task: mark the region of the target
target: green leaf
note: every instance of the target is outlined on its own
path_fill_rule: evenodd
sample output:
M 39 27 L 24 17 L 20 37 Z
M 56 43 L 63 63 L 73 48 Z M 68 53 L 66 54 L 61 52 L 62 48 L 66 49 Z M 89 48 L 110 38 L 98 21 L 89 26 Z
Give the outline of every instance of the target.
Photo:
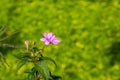
M 15 55 L 14 54 L 15 57 L 21 60 L 30 62 L 31 61 L 32 61 L 31 57 L 27 54 L 29 53 L 23 53 L 25 54 Z
M 40 50 L 36 47 L 33 47 L 33 52 L 35 53 L 39 51 Z
M 47 57 L 40 57 L 40 60 L 47 60 L 53 62 L 57 68 L 57 65 L 55 61 L 51 58 Z
M 30 70 L 25 69 L 27 70 L 23 71 L 28 74 L 28 76 L 26 80 L 36 80 L 36 79 L 35 75 L 36 71 L 34 67 Z
M 62 77 L 61 76 L 57 76 L 53 75 L 51 76 L 53 80 L 62 80 Z
M 27 61 L 20 61 L 17 66 L 16 71 L 17 73 L 18 71 L 26 62 Z
M 44 80 L 49 80 L 50 74 L 49 73 L 49 69 L 47 65 L 44 61 L 39 61 L 39 62 L 35 64 L 35 68 L 37 72 L 38 71 L 41 76 L 42 76 Z
M 36 80 L 35 76 L 31 74 L 28 74 L 28 80 Z

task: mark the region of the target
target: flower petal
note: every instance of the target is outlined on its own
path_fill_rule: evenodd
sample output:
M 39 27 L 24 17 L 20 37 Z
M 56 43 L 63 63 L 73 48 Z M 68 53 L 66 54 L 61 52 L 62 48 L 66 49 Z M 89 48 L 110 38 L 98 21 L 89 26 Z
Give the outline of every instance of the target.
M 48 33 L 46 38 L 49 39 L 53 36 L 52 32 Z
M 45 31 L 43 34 L 44 37 L 47 37 L 47 33 Z
M 47 41 L 46 40 L 45 45 L 49 45 L 50 43 L 51 42 Z
M 54 36 L 52 32 L 48 33 L 48 34 L 44 32 L 43 34 L 44 38 L 42 38 L 39 40 L 45 43 L 45 45 L 49 45 L 50 43 L 57 44 L 61 41 L 55 37 L 55 34 Z
M 48 41 L 45 39 L 47 38 L 41 38 L 40 40 L 44 42 Z
M 55 38 L 55 35 L 53 35 L 50 39 L 51 43 Z
M 61 41 L 60 40 L 59 41 L 56 37 L 52 42 L 53 44 L 57 44 Z

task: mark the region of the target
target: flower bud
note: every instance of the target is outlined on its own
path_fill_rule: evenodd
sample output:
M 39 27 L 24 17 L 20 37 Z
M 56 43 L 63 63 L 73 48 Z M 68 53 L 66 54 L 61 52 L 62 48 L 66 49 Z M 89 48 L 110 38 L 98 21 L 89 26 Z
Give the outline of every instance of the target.
M 28 42 L 26 39 L 25 44 L 27 50 L 28 52 L 29 41 Z
M 33 46 L 35 46 L 35 42 L 33 40 L 32 45 Z

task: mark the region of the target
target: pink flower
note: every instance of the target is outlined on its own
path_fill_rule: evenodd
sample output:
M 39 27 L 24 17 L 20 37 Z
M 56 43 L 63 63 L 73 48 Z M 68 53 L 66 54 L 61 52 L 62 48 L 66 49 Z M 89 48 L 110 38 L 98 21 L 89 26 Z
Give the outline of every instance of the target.
M 48 33 L 48 34 L 44 32 L 43 34 L 44 38 L 39 39 L 44 42 L 45 42 L 45 45 L 48 45 L 52 43 L 53 44 L 57 44 L 61 41 L 59 39 L 55 37 L 56 36 L 51 33 L 53 32 Z

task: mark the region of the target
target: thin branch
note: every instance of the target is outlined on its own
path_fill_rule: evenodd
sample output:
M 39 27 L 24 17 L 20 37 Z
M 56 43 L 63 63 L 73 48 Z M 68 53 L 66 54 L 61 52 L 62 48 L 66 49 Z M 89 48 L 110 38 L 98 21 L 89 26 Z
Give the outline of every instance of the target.
M 0 42 L 5 40 L 12 36 L 13 35 L 19 32 L 20 31 L 17 31 L 13 33 L 12 34 L 5 37 L 1 39 L 0 38 Z
M 6 32 L 8 28 L 4 27 L 3 26 L 0 30 L 1 34 L 0 32 L 0 36 L 1 36 Z
M 4 64 L 2 65 L 6 64 L 9 68 L 9 66 L 7 62 L 6 59 L 0 51 L 0 61 Z
M 9 44 L 0 44 L 0 47 L 9 47 L 13 48 L 24 49 L 25 51 L 25 48 L 13 45 Z

